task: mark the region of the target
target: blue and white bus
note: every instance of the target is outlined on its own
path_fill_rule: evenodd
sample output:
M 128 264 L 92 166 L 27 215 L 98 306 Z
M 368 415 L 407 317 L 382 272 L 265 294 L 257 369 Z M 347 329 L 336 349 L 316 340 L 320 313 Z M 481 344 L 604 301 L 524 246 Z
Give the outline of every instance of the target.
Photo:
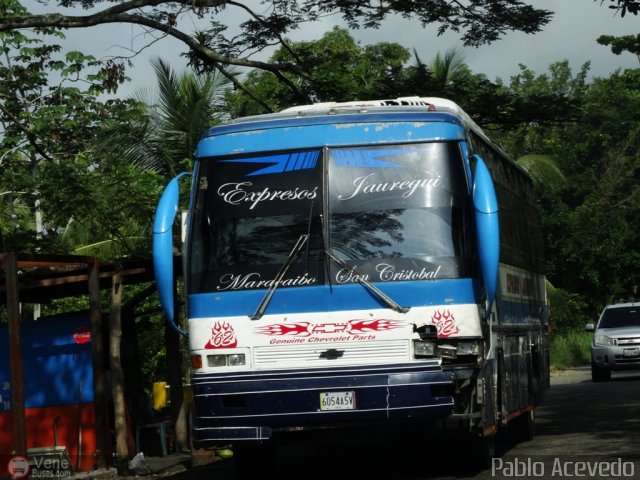
M 320 104 L 290 108 L 279 113 L 243 118 L 210 129 L 196 148 L 183 256 L 193 398 L 192 437 L 197 448 L 233 444 L 237 452 L 262 452 L 280 436 L 306 430 L 414 423 L 442 420 L 481 440 L 489 455 L 497 430 L 510 424 L 526 435 L 533 435 L 534 412 L 549 384 L 547 317 L 542 236 L 530 177 L 491 141 L 461 108 L 447 99 L 410 97 L 391 100 Z M 169 320 L 175 316 L 172 228 L 178 207 L 178 177 L 169 184 L 159 203 L 154 228 L 154 256 L 157 284 Z

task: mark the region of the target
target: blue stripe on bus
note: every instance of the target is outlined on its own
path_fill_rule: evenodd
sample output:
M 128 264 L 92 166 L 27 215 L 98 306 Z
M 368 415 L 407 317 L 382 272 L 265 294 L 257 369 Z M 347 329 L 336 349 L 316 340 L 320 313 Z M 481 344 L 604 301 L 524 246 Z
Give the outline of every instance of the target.
M 391 143 L 430 141 L 464 140 L 464 128 L 453 123 L 421 121 L 421 122 L 398 121 L 391 123 L 347 123 L 292 126 L 285 128 L 261 129 L 209 136 L 200 141 L 196 153 L 196 157 L 201 157 L 306 148 L 325 146 L 340 146 L 366 144 L 371 145 L 379 145 Z
M 319 150 L 318 151 L 304 152 L 278 155 L 253 157 L 227 160 L 220 160 L 220 163 L 234 163 L 249 164 L 253 163 L 262 166 L 270 163 L 270 166 L 260 168 L 246 175 L 251 176 L 278 173 L 297 170 L 315 168 L 320 154 Z
M 364 286 L 356 283 L 345 285 L 283 288 L 276 290 L 266 310 L 266 314 L 304 313 L 386 308 L 389 308 Z M 477 303 L 473 282 L 470 278 L 429 282 L 395 282 L 376 286 L 401 306 L 410 307 L 440 305 L 451 305 Z M 189 318 L 195 318 L 253 315 L 265 294 L 265 289 L 212 293 L 192 294 L 188 296 Z

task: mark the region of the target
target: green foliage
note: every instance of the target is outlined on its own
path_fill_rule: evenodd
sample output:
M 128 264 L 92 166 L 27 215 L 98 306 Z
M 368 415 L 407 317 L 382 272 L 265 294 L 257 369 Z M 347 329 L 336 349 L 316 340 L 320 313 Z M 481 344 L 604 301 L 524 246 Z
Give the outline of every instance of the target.
M 593 334 L 588 332 L 574 330 L 563 334 L 552 334 L 550 340 L 550 365 L 552 369 L 564 369 L 577 366 L 588 365 L 590 362 L 590 346 Z
M 609 46 L 614 54 L 619 55 L 624 52 L 628 52 L 640 57 L 640 34 L 636 35 L 629 35 L 619 36 L 603 35 L 597 38 L 597 43 L 602 45 Z
M 300 98 L 302 94 L 283 73 L 310 80 L 309 72 L 295 58 L 290 62 L 266 62 L 255 59 L 259 53 L 273 46 L 287 48 L 285 36 L 306 25 L 322 21 L 328 16 L 334 16 L 351 29 L 380 27 L 386 19 L 398 16 L 415 21 L 416 25 L 437 25 L 438 36 L 450 31 L 460 35 L 461 41 L 465 46 L 477 46 L 498 40 L 510 31 L 533 33 L 540 31 L 552 18 L 553 12 L 538 8 L 519 0 L 476 0 L 472 2 L 449 2 L 445 0 L 418 1 L 414 0 L 279 0 L 275 2 L 227 1 L 219 0 L 205 2 L 144 0 L 133 2 L 119 2 L 115 7 L 112 0 L 58 0 L 55 4 L 67 8 L 80 7 L 92 10 L 83 15 L 65 15 L 59 12 L 32 16 L 15 1 L 5 0 L 0 11 L 0 32 L 18 31 L 30 28 L 86 28 L 98 25 L 120 23 L 140 26 L 149 33 L 149 45 L 160 36 L 170 36 L 184 44 L 188 51 L 189 64 L 197 71 L 224 71 L 230 65 L 254 68 L 271 72 L 287 84 Z M 110 63 L 105 70 L 115 81 L 110 85 L 115 86 L 124 73 L 123 64 Z M 211 22 L 205 29 L 191 33 L 194 18 Z M 234 24 L 223 24 L 217 20 L 222 11 L 229 12 L 228 19 L 233 19 Z M 73 65 L 68 65 L 65 70 L 73 72 Z M 266 2 L 268 8 L 258 7 Z M 316 77 L 313 81 L 321 81 L 322 77 Z
M 387 96 L 396 89 L 405 65 L 409 58 L 409 53 L 404 47 L 394 43 L 382 43 L 364 46 L 359 45 L 344 28 L 335 27 L 317 41 L 293 42 L 275 52 L 271 58 L 273 63 L 284 63 L 297 61 L 308 75 L 305 79 L 292 75 L 284 75 L 303 96 L 298 95 L 290 88 L 268 72 L 258 71 L 251 71 L 243 85 L 275 111 L 290 106 L 306 102 L 309 97 L 321 102 L 338 101 L 365 100 Z M 226 100 L 232 116 L 236 117 L 261 113 L 265 113 L 261 106 L 243 92 L 228 93 Z
M 640 12 L 640 1 L 636 0 L 609 0 L 613 4 L 608 6 L 610 7 L 608 8 L 620 11 L 622 18 L 628 13 L 636 15 Z M 596 1 L 600 1 L 600 3 L 604 3 L 604 0 L 593 0 Z
M 99 149 L 116 155 L 128 165 L 157 173 L 166 179 L 171 178 L 181 171 L 190 171 L 192 167 L 192 155 L 200 138 L 208 128 L 221 121 L 225 114 L 223 100 L 225 91 L 229 85 L 230 81 L 219 73 L 197 75 L 187 71 L 177 75 L 171 68 L 169 63 L 159 58 L 154 58 L 151 63 L 155 71 L 158 88 L 147 99 L 141 94 L 136 100 L 144 114 L 133 118 L 126 124 L 111 122 L 104 131 L 99 143 Z
M 536 95 L 561 95 L 577 105 L 570 118 L 549 125 L 529 124 L 499 136 L 507 150 L 522 156 L 521 160 L 537 179 L 547 258 L 547 276 L 556 287 L 573 296 L 572 315 L 565 314 L 558 323 L 561 329 L 582 323 L 571 318 L 589 317 L 614 299 L 637 299 L 639 279 L 635 268 L 640 253 L 636 244 L 640 229 L 636 220 L 640 206 L 638 184 L 640 173 L 640 147 L 637 118 L 640 113 L 640 70 L 617 72 L 606 78 L 598 78 L 587 84 L 585 67 L 574 77 L 565 61 L 552 65 L 551 76 L 534 74 L 526 69 L 512 80 L 511 88 L 521 96 Z
M 559 288 L 554 287 L 548 280 L 546 284 L 550 323 L 553 332 L 557 334 L 563 335 L 583 327 L 590 319 L 582 313 L 585 309 L 585 303 L 579 294 L 568 292 Z
M 554 189 L 559 188 L 565 184 L 567 180 L 566 177 L 559 167 L 557 158 L 548 155 L 530 154 L 521 157 L 516 160 L 518 164 L 528 171 L 536 183 L 543 185 L 547 188 Z
M 42 205 L 46 226 L 65 225 L 56 239 L 63 249 L 71 253 L 99 256 L 103 260 L 116 259 L 126 256 L 145 255 L 150 251 L 151 229 L 156 204 L 164 184 L 164 179 L 155 173 L 125 164 L 115 157 L 107 158 L 100 164 L 87 166 L 77 164 L 82 162 L 82 157 L 76 157 L 77 162 L 68 162 L 59 165 L 47 164 L 42 169 L 42 175 L 48 179 L 40 185 L 40 191 L 48 201 Z M 80 209 L 77 202 L 82 202 Z
M 491 82 L 483 75 L 473 74 L 464 62 L 459 50 L 454 48 L 442 55 L 438 53 L 431 64 L 424 63 L 414 50 L 414 64 L 408 64 L 410 52 L 398 44 L 388 43 L 360 46 L 346 30 L 336 27 L 317 41 L 288 43 L 287 47 L 276 50 L 270 61 L 277 63 L 287 63 L 295 60 L 309 75 L 305 78 L 282 74 L 295 89 L 290 88 L 266 71 L 251 71 L 244 83 L 245 88 L 275 111 L 294 105 L 307 103 L 307 97 L 322 101 L 344 101 L 391 98 L 402 96 L 441 96 L 455 99 L 462 107 L 471 112 L 478 123 L 489 128 L 506 130 L 525 129 L 524 125 L 534 122 L 542 126 L 569 120 L 577 108 L 575 97 L 546 85 L 547 77 L 537 80 L 533 73 L 524 69 L 520 81 L 524 84 L 521 89 L 507 88 L 501 84 Z M 229 93 L 226 100 L 232 116 L 237 117 L 265 113 L 265 109 L 244 91 Z M 564 63 L 554 71 L 553 82 L 563 81 L 555 77 L 566 73 L 569 67 Z M 532 83 L 543 84 L 546 88 L 529 88 Z
M 614 74 L 607 79 L 596 79 L 583 98 L 584 116 L 582 122 L 564 129 L 564 146 L 556 150 L 562 161 L 562 169 L 571 178 L 561 195 L 566 230 L 556 244 L 559 249 L 549 253 L 560 263 L 554 283 L 560 286 L 569 287 L 585 296 L 591 309 L 598 310 L 613 298 L 633 298 L 637 296 L 639 280 L 635 266 L 638 260 L 637 238 L 640 233 L 636 219 L 640 205 L 638 201 L 639 150 L 640 146 L 637 119 L 640 114 L 640 70 Z
M 0 33 L 2 53 L 0 60 L 0 112 L 2 127 L 0 138 L 0 212 L 0 230 L 3 250 L 29 251 L 38 250 L 50 253 L 67 253 L 75 248 L 61 240 L 61 234 L 69 223 L 84 224 L 87 231 L 92 233 L 91 244 L 99 240 L 124 238 L 118 235 L 116 217 L 138 218 L 143 224 L 148 224 L 151 210 L 130 194 L 145 188 L 147 194 L 157 195 L 157 183 L 138 186 L 142 175 L 110 167 L 115 160 L 108 152 L 96 155 L 96 144 L 104 126 L 112 122 L 121 123 L 130 118 L 135 108 L 131 102 L 119 100 L 102 100 L 100 95 L 111 90 L 122 78 L 90 56 L 77 52 L 62 53 L 59 46 L 51 41 L 60 34 L 50 29 L 39 32 L 48 35 L 31 38 L 19 32 Z M 126 244 L 120 244 L 118 250 L 119 254 L 132 253 Z M 124 206 L 119 213 L 113 210 L 114 201 L 120 201 Z M 129 182 L 122 178 L 128 175 Z

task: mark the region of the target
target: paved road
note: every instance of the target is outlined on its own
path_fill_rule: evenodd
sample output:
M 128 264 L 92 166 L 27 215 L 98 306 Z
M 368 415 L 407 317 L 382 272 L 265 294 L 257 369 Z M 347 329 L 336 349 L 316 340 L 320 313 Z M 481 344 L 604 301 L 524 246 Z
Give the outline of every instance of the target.
M 505 438 L 500 443 L 502 454 L 490 469 L 479 470 L 468 467 L 462 455 L 462 446 L 454 442 L 428 442 L 415 437 L 410 447 L 399 438 L 373 438 L 357 444 L 341 443 L 314 449 L 303 446 L 288 446 L 280 450 L 277 478 L 321 478 L 329 480 L 353 479 L 424 480 L 448 480 L 456 478 L 479 480 L 498 478 L 640 478 L 640 373 L 614 373 L 611 382 L 595 383 L 591 382 L 589 367 L 584 367 L 561 372 L 552 377 L 552 386 L 537 414 L 537 436 L 531 441 L 513 445 Z M 196 468 L 171 476 L 172 480 L 236 480 L 232 460 L 224 460 L 204 467 Z

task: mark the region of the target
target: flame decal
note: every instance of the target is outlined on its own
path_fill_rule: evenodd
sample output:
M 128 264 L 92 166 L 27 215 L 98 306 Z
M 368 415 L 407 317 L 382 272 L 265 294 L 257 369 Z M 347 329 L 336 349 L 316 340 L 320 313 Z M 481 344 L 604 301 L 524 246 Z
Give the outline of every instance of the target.
M 346 323 L 326 323 L 312 324 L 308 322 L 303 322 L 291 324 L 274 324 L 261 327 L 255 330 L 257 333 L 274 336 L 293 336 L 306 337 L 312 335 L 347 334 L 354 335 L 358 335 L 371 332 L 379 332 L 403 327 L 404 323 L 399 321 L 383 319 L 374 320 L 362 319 L 351 320 Z
M 351 320 L 349 323 L 351 327 L 349 333 L 355 334 L 368 332 L 389 330 L 402 327 L 404 323 L 393 320 L 381 319 L 379 320 Z
M 440 310 L 436 310 L 431 319 L 433 324 L 436 326 L 439 339 L 440 338 L 445 338 L 455 334 L 459 333 L 459 327 L 455 325 L 455 319 L 452 313 L 448 310 L 441 312 Z
M 269 335 L 275 335 L 282 336 L 280 335 L 299 336 L 308 336 L 310 335 L 308 322 L 300 322 L 302 323 L 288 324 L 278 324 L 268 325 L 257 329 L 258 333 Z
M 229 348 L 237 347 L 238 343 L 232 325 L 227 322 L 216 322 L 211 329 L 211 336 L 204 348 L 206 349 Z

